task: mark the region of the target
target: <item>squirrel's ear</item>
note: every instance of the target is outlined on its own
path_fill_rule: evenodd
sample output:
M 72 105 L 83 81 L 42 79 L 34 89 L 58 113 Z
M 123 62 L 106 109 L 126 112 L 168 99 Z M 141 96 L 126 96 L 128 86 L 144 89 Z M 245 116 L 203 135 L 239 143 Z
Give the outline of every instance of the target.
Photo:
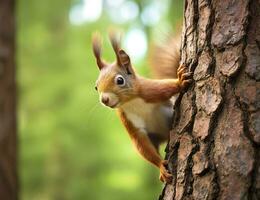
M 129 57 L 125 51 L 121 49 L 120 48 L 121 34 L 118 32 L 114 31 L 110 31 L 109 38 L 110 36 L 110 41 L 112 45 L 114 51 L 116 55 L 117 63 L 118 65 L 122 67 L 126 70 L 128 74 L 134 74 L 134 71 L 131 65 L 131 62 Z
M 131 64 L 130 58 L 124 50 L 120 49 L 118 52 L 118 62 L 119 62 L 118 64 L 126 69 L 127 73 L 130 74 L 134 74 L 134 71 Z
M 101 58 L 101 38 L 99 34 L 98 33 L 94 33 L 92 39 L 92 46 L 94 55 L 96 59 L 97 65 L 100 71 L 103 67 L 105 67 L 105 63 L 104 62 Z

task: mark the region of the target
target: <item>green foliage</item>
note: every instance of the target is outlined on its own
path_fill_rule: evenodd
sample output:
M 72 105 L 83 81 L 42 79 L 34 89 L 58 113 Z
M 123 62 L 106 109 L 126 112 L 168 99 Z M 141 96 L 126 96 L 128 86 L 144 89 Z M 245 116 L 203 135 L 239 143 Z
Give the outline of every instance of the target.
M 99 30 L 106 36 L 107 29 L 112 23 L 105 14 L 96 23 L 86 23 L 80 26 L 71 25 L 68 17 L 71 6 L 78 1 L 60 0 L 53 1 L 49 0 L 19 0 L 17 7 L 17 79 L 19 87 L 19 100 L 18 113 L 20 152 L 19 170 L 21 185 L 21 199 L 39 200 L 52 199 L 90 199 L 133 200 L 156 199 L 161 189 L 161 184 L 158 180 L 158 170 L 140 158 L 133 149 L 127 134 L 113 111 L 101 106 L 98 101 L 98 95 L 94 89 L 94 85 L 98 72 L 91 50 L 91 35 L 94 30 Z M 104 56 L 109 60 L 114 60 L 114 55 L 109 45 L 106 41 L 104 45 L 105 52 Z M 143 73 L 147 71 L 144 61 L 140 61 L 138 70 Z M 127 31 L 131 23 L 121 26 Z

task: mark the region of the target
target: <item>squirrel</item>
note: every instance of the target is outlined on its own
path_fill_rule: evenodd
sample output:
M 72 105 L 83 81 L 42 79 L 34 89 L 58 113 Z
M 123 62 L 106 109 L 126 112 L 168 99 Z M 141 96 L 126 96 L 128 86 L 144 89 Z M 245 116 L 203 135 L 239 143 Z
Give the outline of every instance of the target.
M 166 169 L 168 161 L 161 158 L 159 151 L 159 145 L 168 139 L 172 121 L 173 109 L 170 100 L 172 96 L 186 88 L 192 81 L 191 77 L 193 73 L 187 72 L 184 64 L 179 67 L 180 55 L 179 50 L 174 40 L 168 43 L 168 46 L 161 46 L 154 49 L 153 71 L 159 79 L 150 79 L 142 77 L 136 73 L 132 64 L 129 56 L 120 46 L 120 37 L 114 33 L 110 33 L 110 40 L 116 57 L 116 61 L 112 63 L 108 63 L 101 59 L 101 37 L 97 33 L 93 35 L 92 43 L 93 51 L 97 65 L 100 71 L 95 88 L 99 92 L 100 102 L 104 105 L 116 110 L 134 145 L 143 158 L 144 158 L 160 169 L 160 175 L 159 179 L 163 182 L 170 183 L 172 179 L 172 174 Z

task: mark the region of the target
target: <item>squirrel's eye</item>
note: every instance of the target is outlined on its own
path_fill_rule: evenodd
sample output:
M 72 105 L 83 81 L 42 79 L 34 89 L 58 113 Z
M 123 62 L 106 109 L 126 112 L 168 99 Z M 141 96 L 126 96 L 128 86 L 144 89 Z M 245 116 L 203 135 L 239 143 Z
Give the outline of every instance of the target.
M 115 77 L 115 83 L 120 86 L 124 86 L 125 84 L 125 79 L 122 77 L 124 76 L 118 75 Z
M 95 86 L 95 90 L 97 91 L 97 86 Z

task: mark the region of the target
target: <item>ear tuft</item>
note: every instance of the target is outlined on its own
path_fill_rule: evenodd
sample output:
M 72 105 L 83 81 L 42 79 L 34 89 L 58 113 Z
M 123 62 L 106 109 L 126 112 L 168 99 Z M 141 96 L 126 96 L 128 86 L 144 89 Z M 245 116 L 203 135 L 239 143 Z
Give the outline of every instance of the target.
M 120 33 L 115 31 L 116 30 L 110 30 L 109 34 L 109 38 L 113 48 L 114 52 L 117 54 L 120 48 L 121 39 L 121 35 Z
M 95 56 L 98 67 L 101 70 L 105 65 L 106 64 L 102 61 L 101 56 L 101 46 L 102 42 L 100 34 L 97 32 L 95 32 L 92 37 L 92 47 L 94 55 Z
M 117 31 L 113 30 L 111 30 L 109 35 L 110 41 L 112 45 L 114 51 L 117 59 L 117 64 L 123 68 L 127 71 L 127 74 L 134 74 L 134 70 L 132 68 L 130 58 L 124 50 L 120 49 L 121 33 Z

